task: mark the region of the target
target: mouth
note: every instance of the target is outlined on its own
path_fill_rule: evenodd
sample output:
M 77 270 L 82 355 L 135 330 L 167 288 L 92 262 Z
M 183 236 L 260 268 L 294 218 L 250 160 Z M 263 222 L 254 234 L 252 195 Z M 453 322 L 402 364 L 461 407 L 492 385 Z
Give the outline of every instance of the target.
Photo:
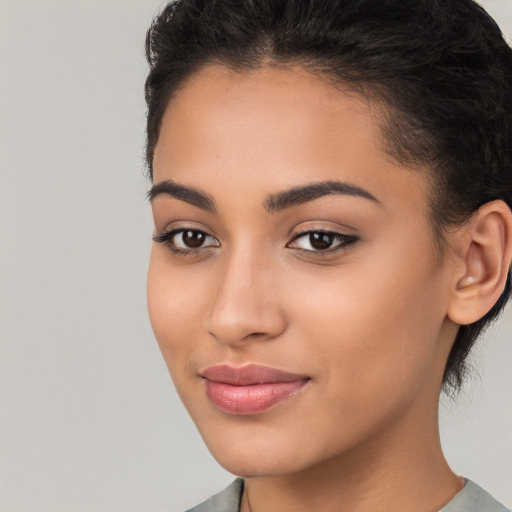
M 201 375 L 205 382 L 206 393 L 211 402 L 221 411 L 228 414 L 247 416 L 262 413 L 297 394 L 311 379 L 307 376 L 286 372 L 282 370 L 260 365 L 251 364 L 241 367 L 234 367 L 227 365 L 218 365 L 207 368 Z

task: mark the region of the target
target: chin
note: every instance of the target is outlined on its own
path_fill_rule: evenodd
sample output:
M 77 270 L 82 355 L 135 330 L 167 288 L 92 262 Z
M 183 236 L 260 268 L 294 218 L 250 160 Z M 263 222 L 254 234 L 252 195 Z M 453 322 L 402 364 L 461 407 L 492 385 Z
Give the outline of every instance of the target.
M 206 445 L 216 460 L 223 468 L 235 475 L 246 478 L 254 477 L 281 476 L 299 472 L 317 463 L 319 454 L 323 451 L 313 443 L 311 439 L 297 439 L 287 430 L 244 428 L 246 429 L 225 429 L 220 437 L 213 432 L 201 433 Z
M 224 469 L 237 476 L 245 478 L 281 476 L 298 472 L 304 468 L 297 460 L 286 460 L 276 457 L 275 453 L 258 454 L 248 453 L 224 453 L 219 456 L 212 452 L 216 460 Z

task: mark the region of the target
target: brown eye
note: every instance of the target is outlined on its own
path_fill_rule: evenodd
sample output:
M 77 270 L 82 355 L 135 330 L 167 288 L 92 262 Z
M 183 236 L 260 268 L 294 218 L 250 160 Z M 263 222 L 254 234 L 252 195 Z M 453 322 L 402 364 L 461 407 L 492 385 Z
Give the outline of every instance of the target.
M 179 230 L 175 230 L 167 235 L 167 244 L 171 247 L 179 250 L 192 251 L 202 249 L 208 247 L 215 247 L 220 245 L 217 239 L 201 230 L 193 229 L 183 229 Z
M 314 232 L 309 234 L 309 242 L 312 248 L 319 250 L 324 250 L 329 248 L 333 245 L 334 237 L 330 233 Z
M 165 244 L 172 253 L 180 254 L 184 255 L 189 254 L 191 255 L 212 247 L 220 247 L 220 243 L 216 238 L 201 230 L 197 229 L 178 229 L 154 235 L 153 240 L 159 243 Z
M 340 250 L 356 243 L 359 239 L 357 236 L 327 231 L 320 231 L 312 231 L 304 232 L 296 236 L 287 246 L 287 247 L 300 250 L 311 253 L 327 252 L 331 253 L 337 250 Z
M 196 248 L 201 247 L 204 242 L 206 238 L 206 235 L 200 231 L 188 230 L 182 232 L 182 241 L 184 246 L 191 248 Z

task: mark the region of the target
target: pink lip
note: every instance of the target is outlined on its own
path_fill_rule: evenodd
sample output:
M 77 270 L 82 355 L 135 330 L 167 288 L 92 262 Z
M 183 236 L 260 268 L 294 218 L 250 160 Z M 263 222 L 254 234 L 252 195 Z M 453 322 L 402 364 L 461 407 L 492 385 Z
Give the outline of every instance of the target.
M 240 415 L 251 415 L 261 413 L 299 392 L 310 380 L 307 376 L 290 373 L 277 369 L 260 365 L 251 364 L 241 367 L 234 367 L 227 365 L 218 365 L 207 368 L 201 375 L 205 380 L 206 394 L 215 406 L 225 413 Z

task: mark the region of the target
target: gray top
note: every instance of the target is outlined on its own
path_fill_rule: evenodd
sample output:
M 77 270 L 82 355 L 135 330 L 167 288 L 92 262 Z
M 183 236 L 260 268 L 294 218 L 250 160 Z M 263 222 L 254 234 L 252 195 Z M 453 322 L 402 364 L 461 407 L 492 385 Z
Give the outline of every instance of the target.
M 512 512 L 497 501 L 483 489 L 470 480 L 466 479 L 466 483 L 464 487 L 440 512 Z M 201 504 L 186 512 L 239 512 L 244 483 L 243 479 L 237 478 L 232 484 L 222 491 Z

